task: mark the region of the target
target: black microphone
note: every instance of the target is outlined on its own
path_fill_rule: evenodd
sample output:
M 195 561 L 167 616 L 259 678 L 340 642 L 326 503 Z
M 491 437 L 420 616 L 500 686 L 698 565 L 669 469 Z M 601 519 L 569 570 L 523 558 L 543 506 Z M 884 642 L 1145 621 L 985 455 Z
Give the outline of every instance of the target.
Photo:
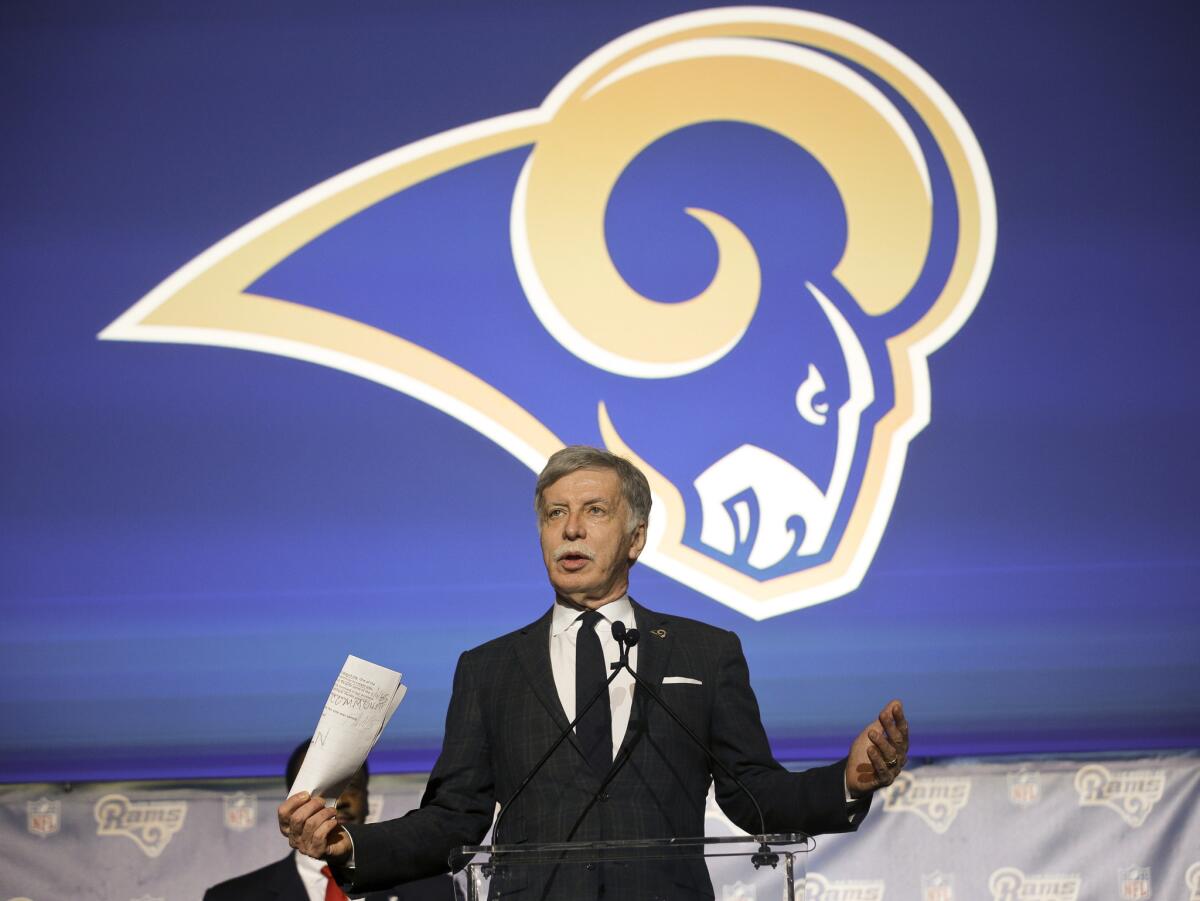
M 628 663 L 628 650 L 637 644 L 639 637 L 637 629 L 627 630 L 623 623 L 617 622 L 612 627 L 613 637 L 620 642 L 622 649 L 619 662 L 612 664 L 614 675 L 622 668 L 628 670 L 637 685 L 641 688 L 660 706 L 717 768 L 725 775 L 730 778 L 750 801 L 757 813 L 760 823 L 760 839 L 766 835 L 765 817 L 759 803 L 747 786 L 721 762 L 659 695 Z M 765 864 L 775 867 L 780 857 L 771 851 L 765 841 L 760 841 L 759 852 L 750 859 L 757 869 Z M 597 798 L 615 773 L 610 770 L 609 778 L 605 780 L 596 796 Z
M 639 637 L 636 629 L 627 629 L 623 621 L 617 620 L 611 624 L 611 633 L 613 638 L 617 643 L 620 649 L 620 656 L 618 661 L 610 664 L 610 669 L 618 671 L 623 667 L 628 665 L 628 657 L 629 649 L 636 645 Z

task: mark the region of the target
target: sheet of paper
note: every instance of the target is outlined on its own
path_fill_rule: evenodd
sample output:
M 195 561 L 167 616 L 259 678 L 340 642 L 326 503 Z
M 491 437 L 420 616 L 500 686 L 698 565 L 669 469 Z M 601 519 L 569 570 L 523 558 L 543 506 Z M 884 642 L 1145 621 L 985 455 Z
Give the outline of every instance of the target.
M 364 762 L 408 689 L 401 682 L 402 674 L 350 655 L 338 676 L 327 700 L 299 773 L 287 795 L 302 791 L 324 797 L 329 805 L 335 804 L 337 798 Z

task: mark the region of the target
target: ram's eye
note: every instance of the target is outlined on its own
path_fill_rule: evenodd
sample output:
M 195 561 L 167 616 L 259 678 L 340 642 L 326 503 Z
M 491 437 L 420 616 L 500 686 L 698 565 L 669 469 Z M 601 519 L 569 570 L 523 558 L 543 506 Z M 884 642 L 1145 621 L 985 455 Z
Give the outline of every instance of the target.
M 823 425 L 827 422 L 828 402 L 815 399 L 826 391 L 826 385 L 820 372 L 815 365 L 810 363 L 808 369 L 807 377 L 799 386 L 796 392 L 795 402 L 798 411 L 804 420 L 815 425 Z

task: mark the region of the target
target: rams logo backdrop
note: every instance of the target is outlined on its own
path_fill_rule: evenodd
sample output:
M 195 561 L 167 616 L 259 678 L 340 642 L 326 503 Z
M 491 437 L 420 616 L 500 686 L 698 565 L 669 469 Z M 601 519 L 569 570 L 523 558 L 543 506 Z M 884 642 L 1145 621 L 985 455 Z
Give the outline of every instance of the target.
M 632 594 L 650 607 L 737 631 L 776 754 L 787 760 L 834 759 L 888 697 L 905 699 L 921 756 L 1200 747 L 1200 611 L 1195 602 L 1200 540 L 1197 243 L 1195 4 L 1163 4 L 1133 24 L 1123 6 L 864 0 L 706 9 L 686 0 L 580 2 L 107 4 L 14 0 L 0 5 L 0 285 L 4 299 L 0 520 L 0 782 L 270 773 L 312 725 L 347 652 L 402 670 L 410 690 L 372 761 L 380 769 L 427 770 L 438 749 L 455 660 L 463 650 L 536 619 L 550 603 L 532 512 L 533 472 L 563 443 L 598 443 L 637 460 L 651 477 L 655 502 L 648 549 L 632 576 Z
M 987 168 L 970 128 L 942 89 L 914 62 L 870 33 L 827 16 L 782 9 L 729 7 L 657 22 L 618 38 L 570 71 L 538 109 L 505 115 L 430 137 L 344 172 L 258 218 L 181 269 L 101 334 L 101 338 L 219 344 L 292 356 L 364 376 L 428 402 L 488 436 L 536 471 L 565 443 L 597 443 L 638 462 L 652 479 L 655 503 L 644 563 L 758 620 L 840 596 L 860 585 L 891 513 L 909 442 L 930 419 L 928 356 L 955 333 L 974 307 L 991 266 L 996 216 Z

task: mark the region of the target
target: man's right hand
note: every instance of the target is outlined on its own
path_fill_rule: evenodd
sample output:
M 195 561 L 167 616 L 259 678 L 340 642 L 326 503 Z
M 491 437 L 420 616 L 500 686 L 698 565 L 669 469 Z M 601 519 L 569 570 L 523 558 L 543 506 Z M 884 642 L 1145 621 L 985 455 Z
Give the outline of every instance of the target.
M 336 807 L 326 807 L 324 799 L 319 796 L 310 797 L 307 792 L 299 792 L 282 803 L 277 810 L 280 831 L 288 840 L 291 847 L 308 856 L 337 865 L 346 863 L 350 858 L 353 846 L 350 837 L 338 824 Z

